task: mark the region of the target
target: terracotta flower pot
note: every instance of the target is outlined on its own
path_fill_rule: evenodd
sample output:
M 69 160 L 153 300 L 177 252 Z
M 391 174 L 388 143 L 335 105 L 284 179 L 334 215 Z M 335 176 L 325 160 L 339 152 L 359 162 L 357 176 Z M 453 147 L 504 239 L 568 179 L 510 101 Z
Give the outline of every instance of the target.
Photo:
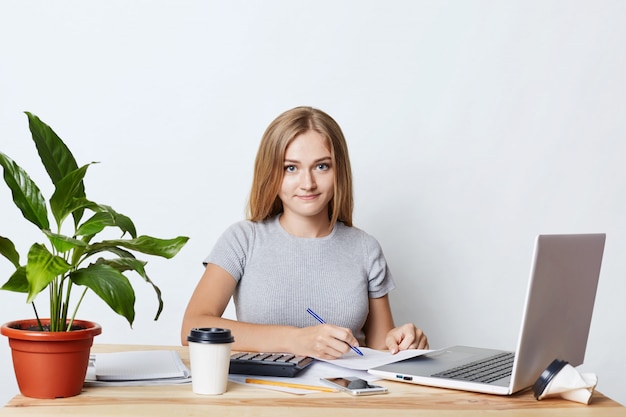
M 69 397 L 77 395 L 81 392 L 89 361 L 90 349 L 93 343 L 93 338 L 101 333 L 102 329 L 97 323 L 79 320 L 74 320 L 74 326 L 80 329 L 67 332 L 53 332 L 32 330 L 37 328 L 37 319 L 28 319 L 4 323 L 0 329 L 2 334 L 9 338 L 9 344 L 12 350 L 13 364 L 18 386 L 22 395 L 34 398 L 50 398 Z M 49 319 L 41 319 L 43 326 L 49 324 Z

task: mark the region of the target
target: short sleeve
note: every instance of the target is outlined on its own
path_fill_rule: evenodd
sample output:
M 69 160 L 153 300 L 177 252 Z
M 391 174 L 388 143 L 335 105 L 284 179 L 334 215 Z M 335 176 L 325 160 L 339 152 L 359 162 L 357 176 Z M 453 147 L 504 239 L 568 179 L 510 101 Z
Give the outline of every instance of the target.
M 246 221 L 241 221 L 230 226 L 220 237 L 207 257 L 204 261 L 204 265 L 211 263 L 219 266 L 225 270 L 238 282 L 243 276 L 247 259 L 249 255 L 250 250 L 253 246 L 254 234 L 254 228 L 252 222 Z
M 369 298 L 381 298 L 395 288 L 395 283 L 391 272 L 388 266 L 381 247 L 377 240 L 373 236 L 365 235 L 366 261 L 368 268 L 368 290 Z

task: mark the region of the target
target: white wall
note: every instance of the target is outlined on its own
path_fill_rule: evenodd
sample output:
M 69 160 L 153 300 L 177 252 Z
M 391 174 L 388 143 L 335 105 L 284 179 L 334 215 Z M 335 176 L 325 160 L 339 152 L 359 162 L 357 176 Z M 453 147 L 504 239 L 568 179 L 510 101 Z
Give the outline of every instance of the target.
M 201 261 L 225 227 L 243 217 L 254 155 L 263 130 L 278 113 L 297 105 L 313 105 L 331 113 L 342 126 L 349 141 L 356 185 L 356 224 L 380 239 L 400 288 L 391 295 L 397 322 L 414 321 L 428 332 L 432 348 L 457 343 L 515 347 L 534 238 L 537 233 L 606 232 L 608 239 L 584 370 L 599 374 L 599 390 L 626 404 L 621 378 L 626 372 L 621 348 L 626 342 L 624 330 L 626 281 L 625 189 L 626 75 L 626 4 L 622 1 L 314 1 L 65 1 L 0 1 L 0 148 L 28 170 L 49 196 L 50 186 L 34 152 L 23 110 L 31 111 L 50 124 L 68 144 L 79 162 L 101 161 L 89 170 L 86 180 L 88 196 L 134 218 L 140 232 L 165 237 L 188 235 L 192 240 L 173 261 L 151 260 L 147 269 L 163 291 L 166 305 L 161 320 L 152 322 L 156 301 L 150 288 L 138 282 L 137 318 L 133 330 L 91 294 L 79 316 L 99 321 L 105 330 L 96 343 L 179 344 L 179 325 L 187 301 L 202 271 Z M 8 188 L 0 186 L 0 234 L 13 238 L 23 252 L 39 235 L 13 206 Z M 21 294 L 1 293 L 0 322 L 32 315 Z M 17 393 L 6 340 L 0 343 L 1 403 Z M 10 263 L 0 260 L 0 276 L 4 283 L 11 272 Z

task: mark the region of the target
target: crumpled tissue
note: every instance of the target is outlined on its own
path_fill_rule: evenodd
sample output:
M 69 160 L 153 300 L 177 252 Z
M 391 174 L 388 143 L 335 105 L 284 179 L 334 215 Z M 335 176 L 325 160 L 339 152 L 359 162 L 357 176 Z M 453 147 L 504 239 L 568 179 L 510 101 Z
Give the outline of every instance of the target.
M 584 404 L 589 404 L 592 395 L 598 381 L 597 375 L 590 373 L 580 373 L 571 365 L 565 361 L 555 360 L 542 374 L 534 385 L 533 390 L 538 401 L 550 397 L 561 397 L 567 400 L 578 402 Z

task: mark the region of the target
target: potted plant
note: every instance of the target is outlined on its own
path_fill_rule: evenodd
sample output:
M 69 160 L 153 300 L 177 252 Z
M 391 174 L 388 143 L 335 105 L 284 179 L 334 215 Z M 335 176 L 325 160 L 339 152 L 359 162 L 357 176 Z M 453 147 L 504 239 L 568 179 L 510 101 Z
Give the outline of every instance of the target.
M 159 318 L 163 305 L 160 289 L 149 279 L 145 268 L 146 262 L 135 257 L 134 252 L 169 258 L 174 257 L 189 239 L 182 236 L 171 239 L 160 239 L 149 236 L 138 236 L 133 221 L 110 206 L 90 201 L 86 195 L 83 179 L 91 163 L 79 167 L 69 149 L 50 127 L 33 114 L 26 112 L 30 130 L 40 158 L 54 186 L 54 191 L 47 204 L 39 188 L 27 173 L 8 156 L 0 151 L 0 163 L 4 170 L 4 179 L 12 193 L 13 201 L 25 218 L 43 232 L 45 243 L 34 243 L 29 249 L 26 257 L 21 259 L 13 241 L 0 235 L 0 253 L 16 267 L 15 271 L 1 289 L 27 294 L 27 302 L 32 304 L 36 318 L 6 323 L 1 327 L 1 333 L 8 336 L 18 385 L 23 395 L 38 398 L 51 398 L 72 396 L 80 393 L 86 373 L 93 337 L 101 333 L 99 324 L 76 319 L 76 314 L 87 291 L 91 290 L 132 325 L 135 314 L 135 293 L 126 273 L 133 271 L 154 288 L 158 301 L 155 320 Z M 49 317 L 41 319 L 33 301 L 44 289 L 48 289 Z M 96 240 L 105 229 L 120 232 L 120 238 Z M 27 377 L 34 377 L 34 381 L 27 381 Z M 43 358 L 35 356 L 44 352 Z M 70 346 L 77 341 L 78 347 Z

